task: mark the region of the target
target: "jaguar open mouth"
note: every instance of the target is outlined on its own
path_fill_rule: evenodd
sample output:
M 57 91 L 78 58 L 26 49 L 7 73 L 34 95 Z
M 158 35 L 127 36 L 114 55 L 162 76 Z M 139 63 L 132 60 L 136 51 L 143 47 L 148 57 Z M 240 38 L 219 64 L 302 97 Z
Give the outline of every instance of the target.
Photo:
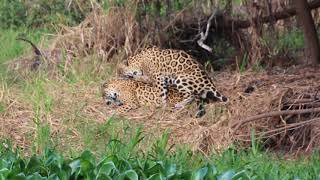
M 123 75 L 127 78 L 132 79 L 135 77 L 132 75 Z
M 116 98 L 108 97 L 105 98 L 106 105 L 109 105 L 107 106 L 114 104 L 117 106 L 122 106 L 123 104 L 121 101 Z

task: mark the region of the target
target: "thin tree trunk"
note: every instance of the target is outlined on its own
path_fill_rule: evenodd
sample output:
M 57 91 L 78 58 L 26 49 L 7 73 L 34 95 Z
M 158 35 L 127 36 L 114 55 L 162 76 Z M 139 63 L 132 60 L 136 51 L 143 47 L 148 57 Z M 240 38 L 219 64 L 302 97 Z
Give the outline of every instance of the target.
M 301 27 L 303 31 L 305 43 L 305 48 L 306 56 L 304 62 L 306 64 L 316 64 L 320 62 L 320 50 L 319 41 L 314 23 L 307 0 L 295 0 L 295 7 L 297 12 L 297 16 L 298 22 Z

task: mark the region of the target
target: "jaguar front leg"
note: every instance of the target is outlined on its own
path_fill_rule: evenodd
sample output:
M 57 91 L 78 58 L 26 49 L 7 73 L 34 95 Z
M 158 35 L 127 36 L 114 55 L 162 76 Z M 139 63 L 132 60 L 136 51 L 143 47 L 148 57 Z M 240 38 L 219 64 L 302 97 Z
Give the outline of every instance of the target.
M 133 104 L 129 105 L 130 104 L 126 104 L 121 106 L 120 106 L 116 109 L 116 113 L 118 114 L 122 114 L 126 113 L 130 111 L 138 108 L 138 106 Z
M 200 118 L 206 114 L 205 108 L 204 105 L 204 100 L 203 99 L 199 99 L 201 100 L 197 101 L 198 111 L 197 111 L 195 116 L 196 118 Z

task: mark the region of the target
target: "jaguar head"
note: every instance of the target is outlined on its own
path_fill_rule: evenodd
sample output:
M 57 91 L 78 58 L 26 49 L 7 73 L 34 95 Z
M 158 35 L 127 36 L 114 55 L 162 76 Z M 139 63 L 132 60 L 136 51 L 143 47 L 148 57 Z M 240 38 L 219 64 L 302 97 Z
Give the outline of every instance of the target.
M 119 98 L 119 94 L 120 95 L 117 89 L 111 86 L 107 86 L 109 85 L 106 83 L 104 84 L 103 85 L 102 96 L 107 105 L 116 104 L 114 105 L 119 106 L 123 105 L 123 104 Z
M 123 72 L 122 73 L 124 77 L 131 78 L 135 78 L 143 76 L 143 72 L 140 68 L 134 67 L 130 67 L 128 66 L 123 68 Z

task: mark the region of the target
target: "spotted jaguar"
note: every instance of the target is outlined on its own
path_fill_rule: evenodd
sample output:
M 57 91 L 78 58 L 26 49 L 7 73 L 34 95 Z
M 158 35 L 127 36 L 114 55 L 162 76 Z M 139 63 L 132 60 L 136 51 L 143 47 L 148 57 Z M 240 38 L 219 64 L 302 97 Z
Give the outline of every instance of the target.
M 197 97 L 206 102 L 210 100 L 217 99 L 223 102 L 227 102 L 228 98 L 217 91 L 217 90 L 213 82 L 208 75 L 201 64 L 195 60 L 192 56 L 181 50 L 165 49 L 161 49 L 157 47 L 151 47 L 143 50 L 137 54 L 128 58 L 126 63 L 120 67 L 121 74 L 125 77 L 136 79 L 149 79 L 156 86 L 160 89 L 160 95 L 163 103 L 166 103 L 168 96 L 168 90 L 170 86 L 175 87 L 184 98 L 179 102 L 174 105 L 178 109 L 182 108 L 187 104 L 194 100 Z
M 108 106 L 112 104 L 118 106 L 117 111 L 119 113 L 124 113 L 138 108 L 142 106 L 150 106 L 159 107 L 163 105 L 160 95 L 160 91 L 161 90 L 149 83 L 142 82 L 124 78 L 115 78 L 105 82 L 102 86 L 102 90 L 103 98 Z M 170 88 L 168 94 L 168 104 L 173 105 L 183 99 L 183 97 L 175 88 Z

